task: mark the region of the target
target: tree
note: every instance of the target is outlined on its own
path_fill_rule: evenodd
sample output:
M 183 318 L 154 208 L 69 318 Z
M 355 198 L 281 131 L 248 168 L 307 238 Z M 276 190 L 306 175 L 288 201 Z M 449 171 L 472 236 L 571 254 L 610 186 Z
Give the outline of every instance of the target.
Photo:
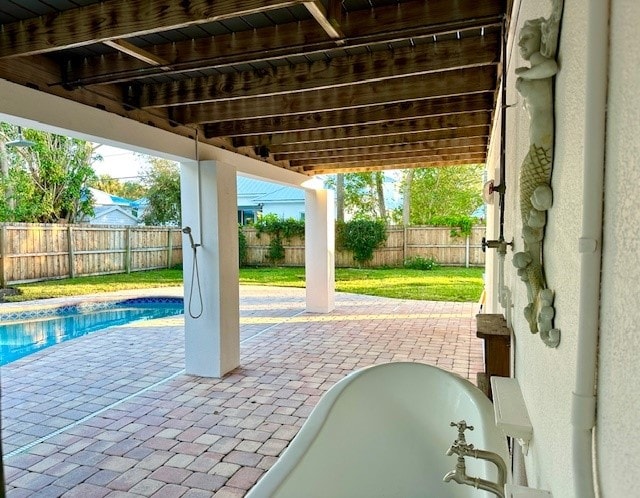
M 109 175 L 101 175 L 94 179 L 90 184 L 91 187 L 104 191 L 112 195 L 129 199 L 138 199 L 147 195 L 147 189 L 141 183 L 130 181 L 122 182 L 122 181 Z
M 141 172 L 142 183 L 147 189 L 146 197 L 148 201 L 148 205 L 145 210 L 142 217 L 143 222 L 148 225 L 179 225 L 181 220 L 180 174 L 178 165 L 174 162 L 163 159 L 151 157 L 147 158 L 148 164 Z
M 343 210 L 351 213 L 354 218 L 376 218 L 386 220 L 387 216 L 383 187 L 384 181 L 384 172 L 365 172 L 363 173 L 351 173 L 336 176 L 343 178 L 332 179 L 327 182 L 330 187 L 335 187 L 337 191 L 337 198 L 342 190 L 341 198 L 343 203 Z M 340 217 L 340 208 L 338 211 L 338 220 Z
M 336 184 L 335 182 L 336 190 L 336 220 L 339 222 L 344 222 L 344 213 L 345 209 L 344 202 L 344 192 L 345 194 L 344 185 L 344 174 L 338 173 L 336 176 Z
M 409 227 L 410 223 L 411 190 L 412 182 L 415 169 L 410 168 L 404 171 L 404 176 L 402 188 L 403 194 L 402 219 L 402 224 Z
M 436 217 L 469 217 L 482 203 L 481 189 L 483 165 L 469 165 L 467 166 L 453 166 L 437 168 L 424 168 L 415 170 L 411 182 L 410 191 L 410 222 L 415 225 L 428 224 Z
M 87 184 L 95 175 L 91 166 L 93 147 L 89 142 L 35 130 L 26 129 L 22 130 L 23 138 L 34 143 L 29 147 L 6 147 L 7 143 L 19 137 L 20 133 L 18 127 L 4 123 L 0 127 L 1 146 L 4 152 L 0 160 L 2 164 L 0 215 L 2 221 L 37 222 L 75 222 L 93 213 L 93 201 L 87 190 Z

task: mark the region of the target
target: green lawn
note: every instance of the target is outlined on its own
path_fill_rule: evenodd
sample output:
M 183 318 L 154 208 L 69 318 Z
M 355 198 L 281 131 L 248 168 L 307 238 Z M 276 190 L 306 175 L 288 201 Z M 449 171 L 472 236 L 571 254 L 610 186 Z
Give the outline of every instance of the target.
M 336 268 L 336 291 L 408 299 L 465 302 L 474 302 L 479 300 L 483 287 L 482 268 L 441 267 L 429 271 L 391 268 L 379 269 L 368 269 Z M 240 282 L 247 284 L 304 287 L 304 268 L 243 268 L 240 272 Z
M 478 301 L 482 291 L 482 268 L 473 268 L 441 267 L 430 271 L 403 269 L 336 269 L 336 290 L 345 292 L 407 299 L 449 301 Z M 18 301 L 88 294 L 118 290 L 178 286 L 182 285 L 182 269 L 168 269 L 110 275 L 77 278 L 17 285 L 22 295 L 7 297 L 7 301 Z M 240 273 L 240 284 L 268 285 L 292 287 L 304 287 L 304 268 L 241 268 Z

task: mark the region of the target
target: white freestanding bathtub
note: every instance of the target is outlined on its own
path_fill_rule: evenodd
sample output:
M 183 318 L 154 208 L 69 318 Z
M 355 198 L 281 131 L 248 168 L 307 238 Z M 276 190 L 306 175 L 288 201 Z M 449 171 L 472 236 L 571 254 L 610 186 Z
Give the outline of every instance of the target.
M 493 494 L 464 485 L 442 482 L 442 477 L 456 466 L 456 455 L 446 456 L 446 452 L 457 436 L 457 429 L 450 426 L 450 422 L 464 420 L 476 430 L 466 432 L 466 440 L 478 449 L 496 452 L 507 462 L 508 453 L 505 439 L 495 425 L 492 405 L 485 395 L 468 381 L 436 367 L 418 363 L 400 362 L 373 366 L 352 373 L 333 386 L 322 398 L 286 451 L 248 494 L 247 498 L 287 497 L 294 498 L 397 498 L 427 497 L 434 498 L 493 497 Z M 488 462 L 466 456 L 467 474 L 496 482 L 497 468 Z

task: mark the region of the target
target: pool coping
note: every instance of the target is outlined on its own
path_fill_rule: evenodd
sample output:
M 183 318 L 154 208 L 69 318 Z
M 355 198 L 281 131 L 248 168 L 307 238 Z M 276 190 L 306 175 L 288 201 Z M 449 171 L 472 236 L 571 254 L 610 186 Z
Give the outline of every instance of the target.
M 184 302 L 182 295 L 176 296 L 158 289 L 145 289 L 144 296 L 140 291 L 134 292 L 127 292 L 107 293 L 96 295 L 46 299 L 34 301 L 28 301 L 16 303 L 4 303 L 0 308 L 0 323 L 8 321 L 50 316 L 56 316 L 113 308 L 123 305 L 130 304 L 168 304 Z

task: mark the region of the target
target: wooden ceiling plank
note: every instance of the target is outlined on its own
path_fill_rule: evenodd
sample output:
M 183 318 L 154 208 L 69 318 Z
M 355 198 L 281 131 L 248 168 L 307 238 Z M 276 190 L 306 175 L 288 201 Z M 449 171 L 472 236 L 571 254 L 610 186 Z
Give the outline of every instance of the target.
M 233 64 L 253 62 L 277 57 L 294 56 L 324 51 L 335 47 L 335 41 L 327 40 L 327 35 L 314 20 L 310 20 L 218 36 L 145 47 L 147 51 L 171 62 L 172 69 L 169 73 L 217 67 Z M 401 7 L 396 5 L 378 7 L 344 14 L 342 22 L 349 22 L 350 35 L 345 40 L 345 46 L 352 48 L 363 47 L 375 41 L 382 42 L 441 34 L 471 27 L 497 26 L 501 18 L 500 8 L 496 8 L 497 2 L 478 2 L 474 0 L 461 0 L 456 3 L 458 7 L 452 10 L 449 0 L 402 2 Z M 118 82 L 151 76 L 155 71 L 133 61 L 124 61 L 115 54 L 105 54 L 98 57 L 78 60 L 70 59 L 64 62 L 68 83 L 75 85 L 102 84 Z M 437 17 L 429 17 L 429 9 L 425 12 L 425 4 L 441 6 L 432 8 L 440 13 Z M 467 12 L 470 18 L 466 18 L 459 11 Z
M 463 154 L 459 155 L 409 158 L 401 160 L 382 160 L 366 161 L 344 162 L 317 164 L 293 164 L 289 167 L 308 173 L 311 172 L 318 173 L 318 170 L 340 172 L 346 168 L 353 169 L 357 169 L 361 171 L 370 171 L 378 169 L 393 169 L 422 168 L 438 166 L 445 166 L 469 164 L 482 164 L 485 160 L 485 156 L 472 154 L 466 155 Z
M 99 91 L 83 89 L 78 89 L 73 92 L 73 100 L 79 103 L 134 120 L 182 136 L 194 138 L 194 129 L 190 127 L 178 126 L 167 121 L 166 113 L 155 110 L 126 109 L 120 102 L 120 90 L 115 88 L 106 86 Z M 58 77 L 58 64 L 53 60 L 43 55 L 37 55 L 30 58 L 6 59 L 0 59 L 0 77 L 9 81 L 43 91 L 62 98 L 69 98 L 69 92 L 61 87 L 50 83 Z M 232 146 L 229 140 L 221 139 L 203 139 L 209 144 L 233 151 L 239 151 Z
M 453 96 L 492 90 L 495 86 L 496 74 L 495 66 L 489 65 L 478 68 L 470 68 L 397 79 L 361 84 L 356 84 L 337 92 L 332 89 L 318 90 L 264 98 L 257 97 L 246 99 L 175 107 L 169 108 L 175 121 L 184 124 L 202 123 L 230 120 L 248 119 L 323 111 L 330 111 L 343 108 L 354 108 L 393 102 L 409 101 L 417 99 Z
M 448 154 L 443 151 L 436 151 L 432 153 L 428 151 L 423 154 L 416 154 L 394 158 L 370 158 L 366 156 L 350 158 L 350 160 L 343 160 L 337 161 L 330 158 L 324 159 L 323 158 L 314 160 L 309 159 L 305 160 L 295 160 L 289 161 L 290 167 L 296 167 L 301 166 L 305 167 L 314 166 L 343 164 L 347 166 L 352 165 L 361 165 L 365 166 L 378 164 L 383 165 L 400 164 L 408 162 L 431 161 L 468 160 L 484 159 L 485 155 L 485 151 L 477 152 L 453 152 Z
M 386 136 L 390 137 L 388 143 L 394 143 L 398 140 L 407 140 L 409 135 L 428 132 L 439 134 L 437 138 L 456 138 L 461 135 L 466 127 L 489 127 L 491 113 L 485 111 L 453 115 L 436 116 L 376 124 L 303 131 L 233 138 L 233 143 L 237 146 L 269 145 L 275 149 L 280 146 L 296 144 L 301 144 L 303 151 L 313 143 L 315 147 L 326 141 L 335 141 L 339 140 L 345 143 L 361 144 L 365 146 L 375 145 L 375 140 L 381 140 Z
M 493 99 L 493 91 L 436 99 L 425 99 L 399 103 L 385 104 L 363 108 L 348 109 L 318 113 L 309 113 L 271 118 L 247 119 L 204 124 L 204 132 L 207 137 L 226 136 L 240 137 L 240 136 L 299 131 L 381 123 L 398 120 L 430 116 L 453 114 L 478 111 L 492 111 L 494 106 Z
M 372 138 L 364 136 L 351 140 L 332 140 L 319 142 L 299 143 L 283 145 L 273 145 L 269 146 L 272 153 L 276 154 L 283 153 L 310 153 L 337 150 L 348 150 L 354 148 L 367 149 L 371 147 L 383 147 L 406 143 L 409 144 L 423 142 L 467 140 L 477 138 L 488 142 L 489 126 L 472 126 L 450 130 L 452 129 L 420 131 L 398 135 L 385 135 Z M 450 137 L 455 134 L 455 138 Z
M 55 14 L 47 15 L 3 25 L 0 31 L 0 58 L 40 54 L 111 40 L 159 32 L 281 8 L 303 3 L 301 0 L 245 0 L 240 4 L 234 0 L 190 0 L 186 2 L 138 0 L 111 0 L 67 10 Z
M 453 3 L 449 0 L 415 0 L 417 1 L 404 2 L 384 7 L 377 7 L 363 11 L 347 12 L 342 21 L 341 26 L 347 38 L 358 35 L 385 32 L 389 35 L 393 32 L 429 26 L 443 26 L 449 24 L 455 30 L 455 26 L 466 25 L 476 25 L 481 26 L 486 19 L 493 18 L 497 19 L 502 17 L 501 2 L 485 2 L 474 0 L 457 0 Z
M 466 159 L 454 161 L 438 161 L 410 162 L 399 164 L 368 166 L 353 166 L 355 165 L 343 166 L 338 165 L 331 167 L 319 166 L 301 167 L 289 168 L 303 173 L 316 175 L 323 174 L 352 173 L 376 171 L 384 171 L 402 169 L 433 168 L 431 167 L 450 167 L 460 165 L 465 165 L 472 164 Z
M 327 36 L 314 20 L 308 20 L 212 37 L 206 37 L 145 47 L 147 51 L 169 62 L 171 70 L 162 74 L 172 74 L 197 69 L 204 69 L 265 58 L 265 47 L 282 54 L 291 53 L 291 47 L 305 47 L 318 44 L 330 49 L 332 42 L 326 40 Z M 106 84 L 132 81 L 152 75 L 155 72 L 142 63 L 121 58 L 117 52 L 89 58 L 70 58 L 64 62 L 68 82 L 74 85 Z
M 389 145 L 373 145 L 369 147 L 346 147 L 320 150 L 290 151 L 281 151 L 274 154 L 275 160 L 291 160 L 312 159 L 318 157 L 338 157 L 361 156 L 369 154 L 383 154 L 404 153 L 429 150 L 458 148 L 463 147 L 486 147 L 488 141 L 486 137 L 471 137 L 467 138 L 446 139 L 427 141 L 405 142 L 400 142 Z
M 464 145 L 459 147 L 452 147 L 436 148 L 426 147 L 403 150 L 383 152 L 374 152 L 371 150 L 366 150 L 360 153 L 342 153 L 332 154 L 332 150 L 321 154 L 309 154 L 302 157 L 283 157 L 279 155 L 274 156 L 275 161 L 282 161 L 287 160 L 292 164 L 299 164 L 305 162 L 316 164 L 328 162 L 384 160 L 392 160 L 398 159 L 402 160 L 410 158 L 430 156 L 439 156 L 463 154 L 479 154 L 481 155 L 486 153 L 486 145 L 478 145 L 476 146 Z
M 495 33 L 489 36 L 447 40 L 389 51 L 383 51 L 289 66 L 281 66 L 268 69 L 196 78 L 168 83 L 142 85 L 139 107 L 155 107 L 203 103 L 260 96 L 273 96 L 317 89 L 339 88 L 357 83 L 362 84 L 392 78 L 423 75 L 442 70 L 473 67 L 498 63 L 499 39 Z
M 329 14 L 320 0 L 306 1 L 303 3 L 313 17 L 327 34 L 330 38 L 338 40 L 342 39 L 345 36 L 335 18 L 333 23 L 331 19 L 330 20 Z M 335 4 L 339 3 L 334 0 L 329 0 Z
M 148 65 L 157 66 L 161 66 L 168 69 L 168 61 L 156 56 L 153 54 L 132 44 L 125 40 L 122 39 L 106 40 L 104 44 L 143 62 Z

